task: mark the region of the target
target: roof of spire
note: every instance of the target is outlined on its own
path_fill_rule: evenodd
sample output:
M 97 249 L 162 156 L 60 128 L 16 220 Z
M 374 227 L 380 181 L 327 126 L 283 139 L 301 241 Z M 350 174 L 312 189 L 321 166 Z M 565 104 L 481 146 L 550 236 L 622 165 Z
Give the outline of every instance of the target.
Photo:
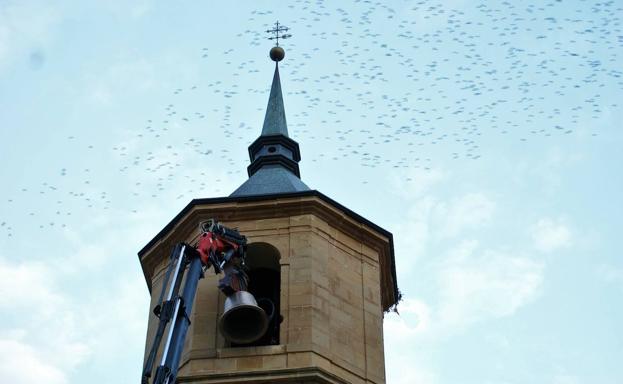
M 275 165 L 264 166 L 255 173 L 229 196 L 243 196 L 273 194 L 287 193 L 311 190 L 310 188 L 295 175 L 283 167 Z
M 281 134 L 287 137 L 288 135 L 286 119 L 279 74 L 278 63 L 276 63 L 274 75 L 267 107 L 262 131 L 261 135 L 264 136 Z

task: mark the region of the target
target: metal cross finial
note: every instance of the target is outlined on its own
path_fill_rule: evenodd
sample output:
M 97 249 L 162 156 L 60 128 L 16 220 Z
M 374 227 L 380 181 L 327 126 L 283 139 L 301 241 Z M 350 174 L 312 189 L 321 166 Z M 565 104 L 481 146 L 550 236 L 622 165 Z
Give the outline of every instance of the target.
M 281 34 L 280 36 L 280 33 L 286 32 L 290 29 L 287 27 L 283 26 L 277 21 L 272 29 L 266 30 L 266 33 L 273 34 L 273 36 L 267 38 L 270 40 L 276 40 L 276 46 L 279 46 L 279 39 L 286 39 L 291 37 L 293 35 L 289 34 Z

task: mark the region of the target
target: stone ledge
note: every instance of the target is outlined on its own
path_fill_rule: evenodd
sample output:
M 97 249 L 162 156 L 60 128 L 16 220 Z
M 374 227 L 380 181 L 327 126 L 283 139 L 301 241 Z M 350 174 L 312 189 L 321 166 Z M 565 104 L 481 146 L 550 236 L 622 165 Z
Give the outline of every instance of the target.
M 269 345 L 267 346 L 239 347 L 221 348 L 217 349 L 216 353 L 218 358 L 231 357 L 258 356 L 281 354 L 286 352 L 286 345 Z
M 321 368 L 314 367 L 308 368 L 279 369 L 264 371 L 255 371 L 237 372 L 214 374 L 204 374 L 184 376 L 179 376 L 176 380 L 180 383 L 215 384 L 243 383 L 250 384 L 283 383 L 318 384 L 347 384 L 348 382 L 329 372 Z

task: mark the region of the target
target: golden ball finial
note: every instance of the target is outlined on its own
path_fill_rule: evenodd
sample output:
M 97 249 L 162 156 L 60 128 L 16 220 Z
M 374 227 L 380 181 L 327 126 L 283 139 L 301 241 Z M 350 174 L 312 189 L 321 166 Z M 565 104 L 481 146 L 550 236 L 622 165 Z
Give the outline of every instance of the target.
M 284 59 L 285 55 L 285 53 L 284 49 L 278 46 L 274 46 L 270 51 L 269 55 L 272 60 L 276 62 L 278 62 Z

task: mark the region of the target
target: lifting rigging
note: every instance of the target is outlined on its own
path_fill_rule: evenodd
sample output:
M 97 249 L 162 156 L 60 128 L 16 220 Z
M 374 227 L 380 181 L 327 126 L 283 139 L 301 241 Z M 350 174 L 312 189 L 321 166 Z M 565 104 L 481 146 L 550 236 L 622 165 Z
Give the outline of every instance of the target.
M 218 287 L 226 296 L 224 313 L 219 322 L 219 328 L 227 340 L 240 343 L 251 342 L 260 338 L 266 331 L 269 319 L 263 309 L 259 307 L 252 294 L 246 291 L 249 281 L 245 264 L 247 239 L 236 230 L 224 226 L 215 220 L 211 219 L 201 224 L 201 233 L 196 244 L 178 243 L 172 251 L 158 302 L 153 312 L 160 320 L 143 371 L 141 383 L 148 384 L 151 376 L 158 352 L 168 324 L 169 325 L 164 348 L 152 384 L 167 384 L 175 382 L 186 335 L 190 322 L 191 313 L 199 280 L 203 277 L 206 270 L 212 267 L 216 275 L 224 271 L 224 277 L 219 280 Z

